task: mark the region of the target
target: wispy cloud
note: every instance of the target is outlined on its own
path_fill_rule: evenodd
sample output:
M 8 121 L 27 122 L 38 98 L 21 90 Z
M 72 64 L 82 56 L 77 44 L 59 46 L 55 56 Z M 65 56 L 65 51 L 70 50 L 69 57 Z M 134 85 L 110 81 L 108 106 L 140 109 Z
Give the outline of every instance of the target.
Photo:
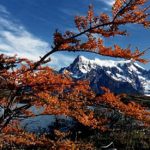
M 49 43 L 48 43 L 41 39 L 37 37 L 31 33 L 20 23 L 16 20 L 4 6 L 0 5 L 0 48 L 0 52 L 3 53 L 7 55 L 13 55 L 17 54 L 18 57 L 25 57 L 34 61 L 39 60 L 39 56 L 43 56 L 46 52 L 50 50 L 50 48 Z M 72 61 L 72 59 L 70 58 L 68 59 L 66 55 L 61 54 L 57 54 L 52 56 L 52 62 L 49 64 L 56 67 L 60 67 L 66 65 Z
M 112 7 L 115 2 L 115 0 L 98 0 L 96 1 L 100 1 L 106 4 L 107 5 Z
M 0 11 L 1 13 L 9 15 L 9 13 L 6 8 L 2 5 L 0 5 Z
M 113 5 L 115 2 L 115 0 L 106 0 L 108 1 L 104 1 L 107 5 L 112 6 L 113 6 Z
M 29 32 L 28 32 L 24 26 L 19 24 L 12 16 L 7 10 L 4 6 L 0 5 L 0 14 L 1 12 L 0 21 L 0 50 L 6 54 L 8 55 L 12 55 L 16 54 L 20 57 L 26 57 L 30 59 L 35 60 L 39 59 L 39 56 L 43 55 L 46 50 L 49 46 L 49 44 L 41 39 L 38 38 Z
M 57 53 L 56 53 L 51 56 L 51 60 L 53 60 L 48 64 L 51 66 L 57 70 L 58 70 L 63 67 L 66 66 L 67 66 L 72 63 L 76 56 L 77 55 L 73 56 L 75 55 L 68 55 L 68 53 L 66 52 L 59 53 L 61 52 Z

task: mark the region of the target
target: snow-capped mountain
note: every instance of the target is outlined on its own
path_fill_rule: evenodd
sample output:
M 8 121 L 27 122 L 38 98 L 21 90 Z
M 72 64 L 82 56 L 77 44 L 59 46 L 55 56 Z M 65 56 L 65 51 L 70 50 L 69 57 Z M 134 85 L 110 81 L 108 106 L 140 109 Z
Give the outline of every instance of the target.
M 78 56 L 69 66 L 61 69 L 60 72 L 62 73 L 66 71 L 74 78 L 77 79 L 88 79 L 92 88 L 96 93 L 100 93 L 102 92 L 100 88 L 102 86 L 108 87 L 110 90 L 116 93 L 124 93 L 137 94 L 137 93 L 141 94 L 150 95 L 150 72 L 139 65 L 132 60 L 124 60 L 120 61 L 108 60 L 101 60 L 96 58 L 95 60 L 91 60 L 83 56 Z

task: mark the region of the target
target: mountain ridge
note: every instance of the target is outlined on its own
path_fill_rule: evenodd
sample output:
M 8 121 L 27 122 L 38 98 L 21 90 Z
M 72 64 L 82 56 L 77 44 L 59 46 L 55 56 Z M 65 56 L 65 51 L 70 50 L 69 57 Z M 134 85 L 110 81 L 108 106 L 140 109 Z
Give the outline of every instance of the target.
M 69 72 L 70 76 L 74 78 L 79 80 L 81 79 L 85 79 L 90 81 L 90 85 L 95 92 L 98 93 L 102 93 L 101 89 L 100 91 L 100 86 L 104 86 L 109 88 L 112 91 L 116 93 L 120 93 L 137 94 L 150 95 L 150 71 L 145 69 L 138 64 L 132 60 L 109 60 L 93 59 L 89 59 L 83 56 L 79 55 L 69 66 L 65 67 L 60 70 L 60 73 L 64 73 L 65 71 Z

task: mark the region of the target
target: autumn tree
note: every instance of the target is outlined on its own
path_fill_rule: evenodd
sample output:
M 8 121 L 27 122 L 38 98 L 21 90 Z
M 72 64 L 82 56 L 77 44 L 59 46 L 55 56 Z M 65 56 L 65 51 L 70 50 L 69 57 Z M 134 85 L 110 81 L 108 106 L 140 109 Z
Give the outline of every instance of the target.
M 132 59 L 139 62 L 144 63 L 149 62 L 142 58 L 146 50 L 141 51 L 137 47 L 134 51 L 129 48 L 131 47 L 123 48 L 116 44 L 110 48 L 105 46 L 101 37 L 105 38 L 119 35 L 126 36 L 128 31 L 120 29 L 121 25 L 134 24 L 142 25 L 145 29 L 150 27 L 149 15 L 150 17 L 149 10 L 150 6 L 147 5 L 148 0 L 116 0 L 112 8 L 112 13 L 110 17 L 108 14 L 102 13 L 97 16 L 94 15 L 94 9 L 92 5 L 89 6 L 87 16 L 76 16 L 74 20 L 79 33 L 75 33 L 71 31 L 67 31 L 62 33 L 56 30 L 54 34 L 54 41 L 52 46 L 52 50 L 47 53 L 36 63 L 24 58 L 11 57 L 0 54 L 0 70 L 1 90 L 3 93 L 0 97 L 0 138 L 1 148 L 5 148 L 13 146 L 20 147 L 32 147 L 37 146 L 45 148 L 60 149 L 73 149 L 81 147 L 93 149 L 93 145 L 85 145 L 81 143 L 77 143 L 65 138 L 67 136 L 72 133 L 64 133 L 58 130 L 54 130 L 54 136 L 59 138 L 56 140 L 52 140 L 46 135 L 41 135 L 38 139 L 38 136 L 32 133 L 28 133 L 19 126 L 19 123 L 23 118 L 36 117 L 29 108 L 33 107 L 44 107 L 44 110 L 38 115 L 62 115 L 71 117 L 77 122 L 90 130 L 95 130 L 99 132 L 110 130 L 110 124 L 115 123 L 112 118 L 106 115 L 108 110 L 114 111 L 124 116 L 130 117 L 140 121 L 146 126 L 150 126 L 150 113 L 143 107 L 133 101 L 126 103 L 121 100 L 124 95 L 116 95 L 106 88 L 102 87 L 104 94 L 98 96 L 91 90 L 87 81 L 76 81 L 67 74 L 60 74 L 48 67 L 42 66 L 51 60 L 49 57 L 53 53 L 61 51 L 76 52 L 81 51 L 95 53 L 100 55 L 118 58 Z M 105 106 L 107 111 L 100 110 L 99 115 L 94 109 L 90 109 L 90 107 L 100 107 Z M 82 39 L 82 35 L 86 37 L 86 41 Z M 95 35 L 99 35 L 99 38 L 95 38 Z

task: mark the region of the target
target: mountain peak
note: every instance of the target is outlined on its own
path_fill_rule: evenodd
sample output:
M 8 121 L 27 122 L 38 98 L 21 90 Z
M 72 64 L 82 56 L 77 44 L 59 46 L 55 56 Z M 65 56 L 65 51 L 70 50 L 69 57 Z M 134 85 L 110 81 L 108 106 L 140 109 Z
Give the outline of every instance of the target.
M 89 59 L 84 56 L 80 55 L 79 55 L 75 58 L 74 62 L 82 62 L 80 63 L 84 62 L 83 63 L 86 61 L 91 61 Z
M 115 60 L 117 61 L 113 60 L 102 60 L 97 58 L 93 59 L 89 59 L 84 56 L 78 55 L 76 59 L 75 59 L 71 65 L 71 67 L 77 67 L 78 65 L 78 69 L 79 68 L 81 72 L 86 73 L 90 71 L 92 70 L 90 69 L 95 69 L 96 67 L 107 68 L 105 67 L 110 68 L 116 68 L 121 71 L 121 69 L 123 66 L 127 68 L 131 71 L 137 71 L 143 69 L 141 70 L 145 70 L 145 69 L 136 63 L 132 60 Z
M 75 59 L 74 61 L 77 62 L 77 61 L 85 63 L 84 62 L 86 61 L 100 65 L 104 65 L 109 66 L 120 64 L 126 64 L 131 63 L 131 64 L 135 62 L 132 60 L 102 60 L 97 58 L 93 59 L 88 59 L 87 57 L 80 55 L 78 55 Z
M 99 88 L 100 86 L 104 86 L 110 88 L 113 92 L 118 93 L 122 92 L 129 93 L 135 93 L 138 91 L 139 93 L 150 94 L 150 71 L 148 71 L 136 63 L 132 60 L 102 60 L 97 58 L 93 59 L 89 59 L 84 56 L 79 55 L 68 67 L 63 68 L 60 72 L 67 71 L 68 71 L 73 78 L 80 79 L 85 79 L 90 81 L 91 86 L 94 90 L 95 91 L 99 93 Z

